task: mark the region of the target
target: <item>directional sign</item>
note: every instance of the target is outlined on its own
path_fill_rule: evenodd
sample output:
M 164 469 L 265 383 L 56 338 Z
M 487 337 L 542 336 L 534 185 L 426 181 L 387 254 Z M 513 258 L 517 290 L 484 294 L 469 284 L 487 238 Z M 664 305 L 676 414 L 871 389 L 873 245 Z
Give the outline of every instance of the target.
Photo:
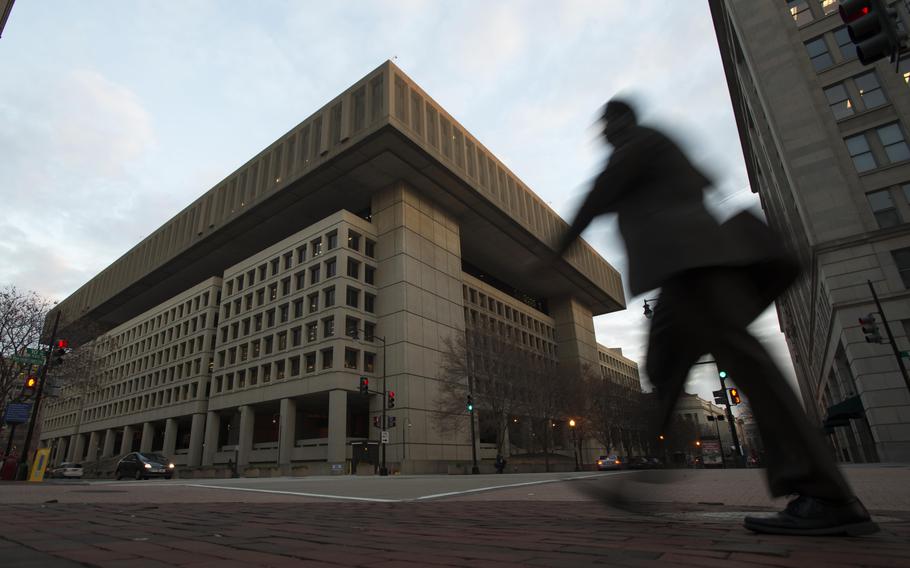
M 29 357 L 35 358 L 39 358 L 43 360 L 46 357 L 47 353 L 45 350 L 40 349 L 26 348 L 26 352 Z
M 13 361 L 23 365 L 40 365 L 44 363 L 45 359 L 43 356 L 39 358 L 34 358 L 28 355 L 13 355 L 9 358 L 13 360 Z
M 31 403 L 8 403 L 4 417 L 4 421 L 9 424 L 20 424 L 28 421 L 32 405 Z
M 381 432 L 381 443 L 384 444 L 389 444 L 389 430 L 385 430 Z

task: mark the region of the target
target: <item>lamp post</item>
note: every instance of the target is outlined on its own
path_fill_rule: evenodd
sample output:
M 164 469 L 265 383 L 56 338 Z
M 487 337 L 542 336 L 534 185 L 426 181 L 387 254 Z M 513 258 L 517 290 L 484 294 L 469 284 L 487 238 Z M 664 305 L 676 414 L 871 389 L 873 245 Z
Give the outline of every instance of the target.
M 472 467 L 471 474 L 479 474 L 479 467 L 477 461 L 477 446 L 475 420 L 473 401 L 473 385 L 472 374 L 468 373 L 468 413 L 470 422 L 471 430 Z
M 578 456 L 578 449 L 576 435 L 576 422 L 574 419 L 570 419 L 568 423 L 572 434 L 573 451 L 575 462 L 575 471 L 580 471 Z

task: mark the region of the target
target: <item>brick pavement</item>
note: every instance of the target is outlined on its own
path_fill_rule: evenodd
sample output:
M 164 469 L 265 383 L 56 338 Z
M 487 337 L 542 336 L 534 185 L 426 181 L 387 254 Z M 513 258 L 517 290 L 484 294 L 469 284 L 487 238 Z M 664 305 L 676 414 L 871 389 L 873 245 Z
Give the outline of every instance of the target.
M 389 568 L 423 566 L 517 567 L 640 566 L 744 566 L 808 568 L 823 565 L 829 568 L 907 566 L 910 555 L 910 513 L 877 511 L 883 532 L 863 538 L 819 538 L 758 536 L 744 530 L 740 523 L 743 507 L 732 513 L 728 507 L 685 504 L 658 504 L 653 516 L 636 516 L 611 510 L 589 501 L 499 501 L 492 495 L 485 501 L 448 500 L 401 503 L 294 502 L 281 503 L 69 504 L 5 504 L 3 517 L 14 522 L 0 530 L 0 566 L 65 568 L 71 566 L 128 567 L 345 566 Z

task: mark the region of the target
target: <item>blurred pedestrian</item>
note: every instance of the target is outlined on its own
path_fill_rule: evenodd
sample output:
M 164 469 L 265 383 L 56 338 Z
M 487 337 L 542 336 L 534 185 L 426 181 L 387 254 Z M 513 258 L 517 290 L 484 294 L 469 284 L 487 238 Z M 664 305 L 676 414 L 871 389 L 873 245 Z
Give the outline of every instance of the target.
M 655 425 L 657 433 L 666 430 L 690 369 L 702 355 L 710 353 L 748 397 L 767 451 L 767 480 L 772 496 L 797 495 L 783 511 L 772 516 L 747 516 L 744 525 L 753 531 L 782 534 L 867 534 L 879 530 L 842 475 L 818 432 L 809 422 L 791 388 L 760 342 L 748 332 L 747 326 L 798 277 L 798 269 L 770 228 L 746 211 L 721 224 L 703 206 L 704 190 L 712 184 L 671 139 L 655 129 L 640 125 L 631 104 L 614 98 L 603 108 L 603 135 L 614 150 L 560 243 L 558 253 L 561 257 L 596 216 L 616 212 L 628 255 L 628 276 L 631 293 L 637 295 L 661 287 L 650 330 L 646 369 L 650 380 L 656 387 L 659 423 Z
M 499 452 L 496 457 L 495 464 L 496 474 L 502 474 L 506 466 L 507 462 Z

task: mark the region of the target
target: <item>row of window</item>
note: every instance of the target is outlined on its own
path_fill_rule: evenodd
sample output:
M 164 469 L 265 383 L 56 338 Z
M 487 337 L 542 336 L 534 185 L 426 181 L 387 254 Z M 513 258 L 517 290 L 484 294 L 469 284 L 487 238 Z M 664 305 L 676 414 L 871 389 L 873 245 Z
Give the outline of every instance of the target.
M 556 344 L 536 336 L 497 319 L 468 308 L 464 308 L 465 322 L 469 329 L 483 329 L 497 334 L 512 343 L 533 349 L 548 356 L 549 358 L 556 359 L 558 355 Z
M 856 169 L 860 173 L 872 170 L 882 166 L 904 161 L 910 159 L 910 147 L 907 143 L 902 128 L 898 123 L 894 122 L 845 138 L 845 142 Z M 878 146 L 874 152 L 871 143 Z
M 208 307 L 210 299 L 210 292 L 206 291 L 199 294 L 194 297 L 168 309 L 127 330 L 111 337 L 116 345 L 124 346 L 129 343 L 134 341 L 169 324 Z M 198 327 L 205 327 L 204 318 Z
M 296 273 L 294 289 L 292 291 L 292 277 L 288 276 L 279 281 L 260 288 L 254 292 L 250 292 L 242 297 L 237 297 L 230 301 L 226 301 L 222 307 L 223 318 L 225 321 L 242 313 L 257 308 L 291 294 L 302 292 L 308 287 L 318 284 L 322 277 L 322 268 L 325 268 L 325 280 L 337 276 L 337 258 L 333 257 Z M 362 263 L 354 258 L 347 258 L 347 276 L 356 279 L 360 278 Z M 371 285 L 375 285 L 375 267 L 368 265 L 363 265 L 364 283 Z M 318 293 L 309 295 L 318 299 Z M 307 274 L 309 274 L 309 286 L 307 286 Z M 334 294 L 334 286 L 331 293 Z
M 860 111 L 872 109 L 886 104 L 887 102 L 875 71 L 870 71 L 854 77 L 849 80 L 837 83 L 825 88 L 824 92 L 833 115 L 838 120 L 844 119 L 854 115 L 857 108 L 857 101 L 861 101 L 862 105 Z
M 815 0 L 818 8 L 814 13 L 807 0 L 787 0 L 787 9 L 789 13 L 798 26 L 803 26 L 813 21 L 817 14 L 823 17 L 838 12 L 838 0 Z
M 294 251 L 288 251 L 266 263 L 260 265 L 236 276 L 225 280 L 224 289 L 224 296 L 228 297 L 245 289 L 266 281 L 303 264 L 307 261 L 308 250 L 312 260 L 324 253 L 323 244 L 323 236 L 319 236 L 306 243 L 297 246 Z M 349 229 L 347 233 L 347 248 L 359 251 L 363 240 L 363 254 L 368 257 L 375 258 L 375 241 L 364 237 L 359 233 Z M 333 230 L 325 235 L 325 252 L 336 249 L 338 245 L 338 230 Z M 315 274 L 318 283 L 319 265 L 310 268 L 311 274 Z M 302 272 L 297 274 L 299 290 Z M 334 274 L 334 263 L 332 269 Z
M 551 340 L 555 340 L 555 332 L 554 328 L 510 306 L 467 285 L 463 285 L 463 298 L 465 302 L 479 306 L 484 309 L 523 327 L 525 327 Z
M 317 370 L 329 370 L 335 367 L 334 348 L 331 347 L 294 356 L 215 376 L 213 394 L 225 393 L 269 383 L 273 380 L 280 380 L 291 377 L 296 377 L 317 372 Z M 369 373 L 375 372 L 377 357 L 375 353 L 345 347 L 343 365 L 345 369 L 360 370 Z
M 900 185 L 897 189 L 889 188 L 868 193 L 867 196 L 868 202 L 879 227 L 882 228 L 888 228 L 896 226 L 910 220 L 910 219 L 904 220 L 893 199 L 892 194 L 898 194 L 910 211 L 910 183 Z

